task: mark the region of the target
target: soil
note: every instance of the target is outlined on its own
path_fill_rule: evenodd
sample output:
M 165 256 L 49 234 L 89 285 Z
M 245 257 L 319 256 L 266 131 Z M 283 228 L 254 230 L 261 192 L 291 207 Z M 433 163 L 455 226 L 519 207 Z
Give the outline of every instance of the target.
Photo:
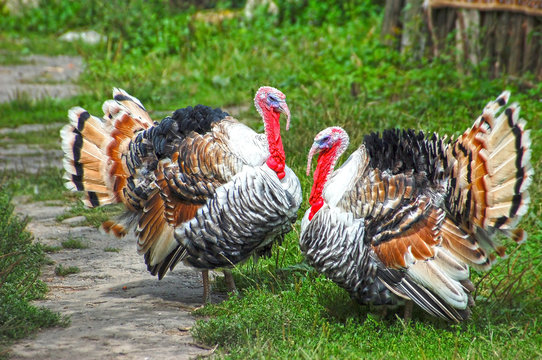
M 48 254 L 55 264 L 44 266 L 42 277 L 50 290 L 45 299 L 35 303 L 70 317 L 70 326 L 44 329 L 30 338 L 17 342 L 12 346 L 10 355 L 14 359 L 187 359 L 211 354 L 214 350 L 195 343 L 189 331 L 196 319 L 190 313 L 202 304 L 202 285 L 200 272 L 180 264 L 160 282 L 148 272 L 142 256 L 137 254 L 135 239 L 132 235 L 121 239 L 105 234 L 94 228 L 78 225 L 82 218 L 73 218 L 59 222 L 55 219 L 69 208 L 63 203 L 31 203 L 20 197 L 14 201 L 17 212 L 32 219 L 26 228 L 33 233 L 35 240 L 47 245 L 61 246 L 62 241 L 72 238 L 80 239 L 87 247 L 83 249 L 64 249 Z M 1 148 L 0 167 L 36 173 L 44 166 L 61 168 L 62 152 L 58 150 L 52 151 L 18 145 Z M 75 266 L 80 269 L 79 273 L 66 276 L 55 275 L 55 268 L 59 265 L 66 267 Z M 37 86 L 26 88 L 32 98 L 51 94 L 49 86 L 44 90 Z M 40 131 L 42 127 L 34 125 L 26 128 L 2 129 L 2 136 L 9 136 L 9 132 Z M 0 66 L 0 83 L 16 85 L 8 81 L 17 81 L 13 75 L 6 81 L 6 66 Z M 41 70 L 14 66 L 17 70 L 30 74 L 39 74 Z M 223 296 L 213 293 L 212 302 L 222 301 Z M 81 61 L 70 59 L 69 63 L 80 69 Z M 43 60 L 46 64 L 58 63 L 58 59 Z M 5 91 L 0 91 L 0 102 L 4 99 Z M 68 76 L 61 81 L 68 81 L 73 78 Z M 74 84 L 70 91 L 76 89 Z

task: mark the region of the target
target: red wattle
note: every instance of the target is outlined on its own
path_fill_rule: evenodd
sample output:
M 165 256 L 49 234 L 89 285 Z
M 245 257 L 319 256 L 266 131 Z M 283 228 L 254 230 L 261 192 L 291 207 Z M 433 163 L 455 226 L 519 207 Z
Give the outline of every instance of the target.
M 309 220 L 312 220 L 313 216 L 319 211 L 322 206 L 323 206 L 324 202 L 322 198 L 321 198 L 317 200 L 316 201 L 311 207 L 311 209 L 309 215 Z
M 324 200 L 322 196 L 323 189 L 334 166 L 337 156 L 337 148 L 335 147 L 330 150 L 322 151 L 318 157 L 316 169 L 313 176 L 314 180 L 309 200 L 311 207 L 309 215 L 309 221 L 317 213 L 324 204 Z
M 280 122 L 279 124 L 280 114 L 273 111 L 264 111 L 263 114 L 266 130 L 270 155 L 266 162 L 270 169 L 276 172 L 279 179 L 285 178 L 285 174 L 284 170 L 285 166 L 285 155 L 280 132 Z
M 270 168 L 275 171 L 277 170 L 277 165 L 278 165 L 276 161 L 273 157 L 269 157 L 266 162 L 266 163 L 268 166 Z

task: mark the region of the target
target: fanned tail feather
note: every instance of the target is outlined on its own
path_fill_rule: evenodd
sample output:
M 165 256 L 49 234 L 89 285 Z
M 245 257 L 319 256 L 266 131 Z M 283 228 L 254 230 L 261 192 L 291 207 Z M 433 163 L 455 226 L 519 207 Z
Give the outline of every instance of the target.
M 530 164 L 531 153 L 529 131 L 525 129 L 526 121 L 519 118 L 520 107 L 515 103 L 499 113 L 500 109 L 507 103 L 511 93 L 505 91 L 494 101 L 487 104 L 481 115 L 469 129 L 449 147 L 447 154 L 448 160 L 453 165 L 450 177 L 450 188 L 447 199 L 451 217 L 443 228 L 443 242 L 456 256 L 477 268 L 488 269 L 495 257 L 494 253 L 504 257 L 504 248 L 495 239 L 495 233 L 500 232 L 518 242 L 525 241 L 527 235 L 520 229 L 515 229 L 522 216 L 526 214 L 530 200 L 528 188 L 532 180 L 533 170 Z
M 114 99 L 104 102 L 104 120 L 91 115 L 85 110 L 79 107 L 73 108 L 68 112 L 70 123 L 61 129 L 62 147 L 65 156 L 63 162 L 65 171 L 66 187 L 71 190 L 85 192 L 84 202 L 87 207 L 95 207 L 124 201 L 123 189 L 126 185 L 126 179 L 131 175 L 123 161 L 123 157 L 127 152 L 129 143 L 136 132 L 148 128 L 154 124 L 139 101 L 120 89 L 114 89 L 113 94 Z M 118 227 L 107 227 L 114 232 L 122 232 Z

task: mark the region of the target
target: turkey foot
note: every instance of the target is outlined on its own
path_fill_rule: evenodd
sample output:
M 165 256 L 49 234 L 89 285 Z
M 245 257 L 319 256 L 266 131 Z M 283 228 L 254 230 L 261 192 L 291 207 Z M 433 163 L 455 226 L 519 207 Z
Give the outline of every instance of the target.
M 235 295 L 239 294 L 238 293 L 233 276 L 232 272 L 229 270 L 223 270 L 225 280 L 227 288 L 228 293 L 232 293 Z
M 209 282 L 209 270 L 204 270 L 202 271 L 203 289 L 203 304 L 206 305 L 210 303 L 210 299 Z

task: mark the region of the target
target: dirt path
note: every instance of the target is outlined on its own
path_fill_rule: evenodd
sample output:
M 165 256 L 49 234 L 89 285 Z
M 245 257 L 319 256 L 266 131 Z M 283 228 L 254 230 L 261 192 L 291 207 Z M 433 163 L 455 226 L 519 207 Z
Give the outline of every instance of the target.
M 142 258 L 136 251 L 135 238 L 117 239 L 86 226 L 77 226 L 77 219 L 68 219 L 59 224 L 55 218 L 66 211 L 67 207 L 61 203 L 25 203 L 23 199 L 15 199 L 16 211 L 32 219 L 27 228 L 34 234 L 35 240 L 47 245 L 60 246 L 61 242 L 70 238 L 79 239 L 89 247 L 82 249 L 63 249 L 49 255 L 55 263 L 44 267 L 42 278 L 51 289 L 46 298 L 36 304 L 69 316 L 72 323 L 68 327 L 45 329 L 28 339 L 15 343 L 11 349 L 11 356 L 15 359 L 187 359 L 213 352 L 196 344 L 188 331 L 196 319 L 190 314 L 194 308 L 201 305 L 202 289 L 200 273 L 180 265 L 161 281 L 149 274 Z M 44 63 L 53 67 L 44 69 L 56 75 L 63 74 L 66 78 L 60 81 L 72 79 L 68 74 L 76 73 L 80 63 L 73 59 L 63 58 L 66 68 L 62 71 L 57 59 L 47 59 L 39 57 L 34 69 L 14 67 L 23 73 L 16 76 L 0 65 L 0 83 L 10 85 L 10 91 L 0 91 L 0 102 L 12 97 L 13 92 L 30 91 L 32 96 L 51 95 L 51 88 L 28 87 L 20 83 L 30 74 L 43 74 Z M 0 169 L 37 173 L 43 166 L 61 167 L 62 152 L 58 150 L 50 151 L 23 145 L 8 145 L 0 149 Z M 62 277 L 55 274 L 54 270 L 57 265 L 79 267 L 79 273 Z M 44 128 L 38 125 L 11 129 L 2 129 L 1 135 L 8 137 L 10 132 L 39 131 Z M 213 294 L 213 301 L 221 301 L 220 295 Z M 118 249 L 118 253 L 104 250 L 108 248 Z M 10 73 L 9 81 L 2 81 Z
M 12 357 L 16 359 L 187 359 L 210 352 L 195 344 L 188 330 L 195 323 L 190 311 L 201 304 L 202 287 L 199 273 L 181 265 L 160 282 L 148 273 L 141 257 L 136 253 L 134 238 L 117 239 L 89 227 L 72 226 L 56 222 L 55 218 L 67 209 L 62 206 L 48 206 L 40 203 L 18 204 L 15 210 L 33 218 L 28 227 L 38 242 L 57 247 L 64 239 L 77 238 L 89 246 L 85 249 L 63 250 L 49 255 L 56 263 L 44 267 L 43 278 L 50 290 L 46 299 L 36 303 L 71 317 L 71 325 L 66 328 L 45 329 L 32 338 L 19 342 L 12 347 Z M 80 273 L 63 277 L 55 275 L 54 270 L 59 263 L 65 267 L 78 266 Z M 119 252 L 105 252 L 105 248 L 116 248 Z
M 38 55 L 31 55 L 21 59 L 22 64 L 10 65 L 0 65 L 0 102 L 4 102 L 12 100 L 22 95 L 32 98 L 40 98 L 45 96 L 58 98 L 72 96 L 78 92 L 78 87 L 71 82 L 76 80 L 82 70 L 82 59 L 78 57 L 62 56 L 53 57 Z

